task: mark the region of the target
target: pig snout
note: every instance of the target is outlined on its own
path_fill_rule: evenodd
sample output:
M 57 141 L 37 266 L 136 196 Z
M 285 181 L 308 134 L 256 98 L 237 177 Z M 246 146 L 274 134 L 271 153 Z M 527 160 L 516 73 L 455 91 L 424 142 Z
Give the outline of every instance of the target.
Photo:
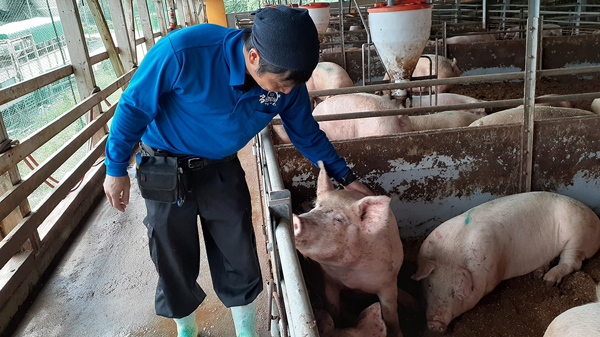
M 429 330 L 436 332 L 444 333 L 448 330 L 447 329 L 448 324 L 440 320 L 435 319 L 433 320 L 429 320 L 428 322 L 428 326 Z

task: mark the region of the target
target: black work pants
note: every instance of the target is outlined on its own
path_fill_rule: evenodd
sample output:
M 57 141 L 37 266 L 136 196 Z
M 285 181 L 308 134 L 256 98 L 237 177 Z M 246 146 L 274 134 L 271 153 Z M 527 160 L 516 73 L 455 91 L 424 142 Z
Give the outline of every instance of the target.
M 245 179 L 245 174 L 238 159 L 236 158 L 230 161 L 212 164 L 198 170 L 185 172 L 186 199 L 182 206 L 150 200 L 146 200 L 147 214 L 144 223 L 148 229 L 150 254 L 159 275 L 155 301 L 157 315 L 173 318 L 182 318 L 192 313 L 207 296 L 196 281 L 199 274 L 200 252 L 197 216 L 200 218 L 214 290 L 222 302 L 227 307 L 245 305 L 253 302 L 263 288 L 252 221 L 250 194 Z

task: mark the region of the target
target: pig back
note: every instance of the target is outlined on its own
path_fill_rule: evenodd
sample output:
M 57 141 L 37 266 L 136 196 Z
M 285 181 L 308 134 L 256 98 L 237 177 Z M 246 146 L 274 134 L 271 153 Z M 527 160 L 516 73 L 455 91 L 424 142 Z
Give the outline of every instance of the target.
M 591 107 L 592 112 L 597 113 L 595 114 L 600 114 L 600 98 L 597 98 L 592 102 Z
M 502 197 L 479 205 L 443 223 L 428 236 L 422 247 L 419 258 L 441 261 L 465 267 L 473 273 L 473 278 L 486 284 L 486 293 L 492 290 L 500 281 L 530 273 L 558 256 L 569 243 L 569 248 L 578 249 L 585 253 L 586 257 L 590 257 L 597 251 L 600 244 L 600 221 L 593 211 L 581 203 L 569 197 L 547 192 L 529 192 Z
M 523 120 L 524 110 L 523 105 L 515 108 L 505 110 L 497 112 L 482 118 L 472 123 L 470 126 L 479 126 L 503 124 L 519 123 Z M 594 112 L 579 109 L 547 106 L 539 106 L 535 106 L 534 121 L 540 121 L 553 118 L 568 117 L 594 115 Z
M 572 308 L 564 312 L 555 318 L 548 327 L 543 337 L 595 337 L 600 336 L 600 303 L 596 302 Z
M 319 122 L 320 127 L 327 135 L 330 140 L 346 139 L 363 137 L 387 135 L 413 131 L 408 118 L 404 119 L 400 119 L 396 116 L 379 117 L 354 119 L 335 121 L 329 121 Z M 314 116 L 330 114 L 335 114 L 366 111 L 377 111 L 397 109 L 398 107 L 394 101 L 388 98 L 371 94 L 349 94 L 333 96 L 317 106 L 313 112 Z

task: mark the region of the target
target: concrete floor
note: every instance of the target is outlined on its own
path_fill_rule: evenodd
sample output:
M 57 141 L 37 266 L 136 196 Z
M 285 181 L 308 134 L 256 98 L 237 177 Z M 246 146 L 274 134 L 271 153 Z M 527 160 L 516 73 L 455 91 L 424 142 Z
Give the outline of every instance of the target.
M 131 179 L 132 183 L 130 203 L 125 213 L 119 212 L 110 206 L 104 197 L 84 223 L 80 224 L 80 230 L 24 315 L 11 336 L 36 337 L 65 336 L 93 336 L 97 337 L 138 336 L 176 336 L 176 327 L 173 320 L 157 316 L 154 310 L 154 298 L 156 283 L 158 278 L 149 254 L 146 229 L 142 223 L 146 211 L 135 180 Z M 223 306 L 213 291 L 204 247 L 202 243 L 200 276 L 198 282 L 208 295 L 196 312 L 196 319 L 200 329 L 200 336 L 236 336 L 230 311 Z M 264 284 L 271 278 L 268 265 L 268 256 L 265 245 L 256 161 L 250 144 L 239 152 L 253 200 L 253 217 Z M 261 337 L 270 336 L 267 330 L 268 316 L 268 295 L 263 291 L 257 300 L 257 327 Z M 130 169 L 129 173 L 132 178 L 134 171 Z

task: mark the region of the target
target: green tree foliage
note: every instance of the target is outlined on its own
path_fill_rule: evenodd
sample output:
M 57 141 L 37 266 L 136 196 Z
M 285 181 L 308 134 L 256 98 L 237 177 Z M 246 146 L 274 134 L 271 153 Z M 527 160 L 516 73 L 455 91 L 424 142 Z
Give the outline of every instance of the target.
M 251 11 L 255 10 L 259 8 L 268 2 L 265 0 L 224 0 L 225 10 L 227 14 Z

